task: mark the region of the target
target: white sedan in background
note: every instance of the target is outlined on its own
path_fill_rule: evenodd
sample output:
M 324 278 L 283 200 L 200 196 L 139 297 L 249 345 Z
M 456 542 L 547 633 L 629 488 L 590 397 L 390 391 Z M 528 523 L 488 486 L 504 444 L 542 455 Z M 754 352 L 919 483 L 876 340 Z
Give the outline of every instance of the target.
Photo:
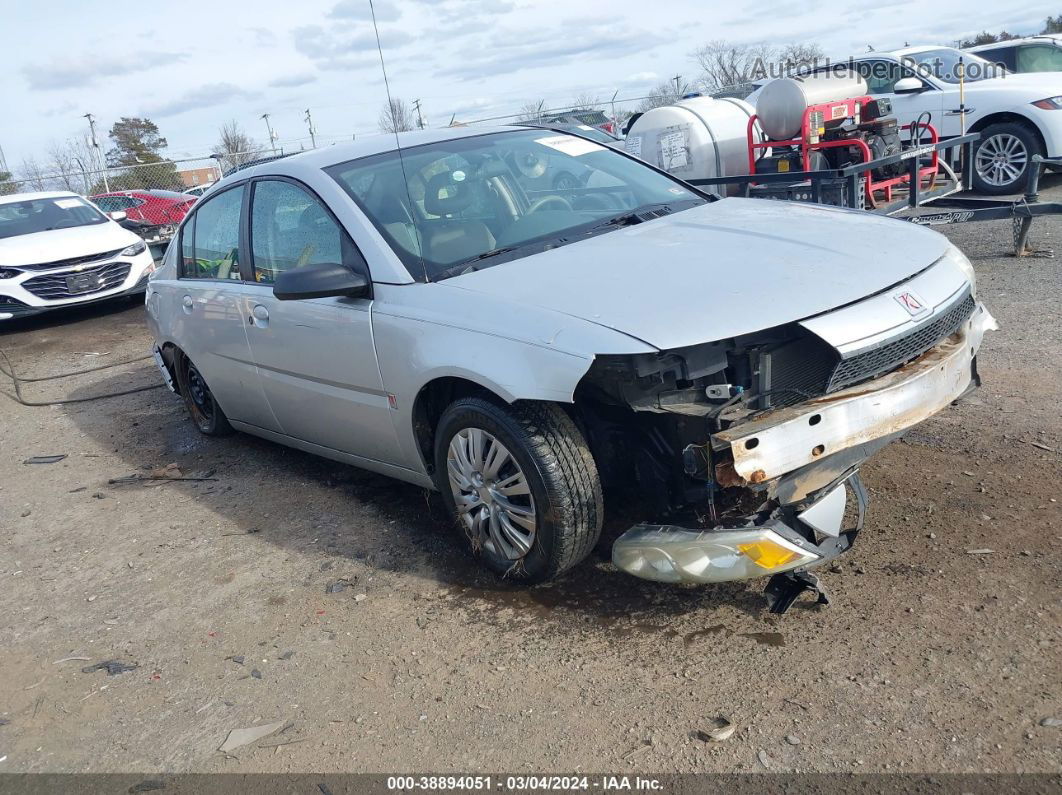
M 117 222 L 124 219 L 124 213 L 104 214 L 86 199 L 71 192 L 42 192 L 0 196 L 0 321 L 73 305 L 145 292 L 148 275 L 154 271 L 154 260 L 143 240 L 134 233 L 121 227 Z

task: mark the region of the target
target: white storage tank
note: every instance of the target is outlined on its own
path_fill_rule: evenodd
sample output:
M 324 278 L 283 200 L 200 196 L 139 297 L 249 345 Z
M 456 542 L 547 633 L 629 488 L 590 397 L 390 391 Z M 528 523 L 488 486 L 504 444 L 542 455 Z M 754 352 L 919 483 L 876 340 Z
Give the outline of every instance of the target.
M 626 151 L 684 180 L 703 179 L 724 176 L 743 175 L 749 173 L 747 139 L 749 119 L 755 112 L 752 106 L 743 100 L 731 98 L 692 97 L 647 111 L 633 123 L 625 139 Z M 755 142 L 763 140 L 762 132 L 755 126 L 753 132 Z M 720 195 L 724 193 L 720 188 L 703 188 Z M 730 185 L 726 192 L 737 193 L 741 189 Z
M 756 110 L 759 122 L 765 134 L 772 140 L 780 141 L 793 139 L 799 135 L 805 111 L 809 106 L 860 97 L 869 93 L 865 79 L 857 73 L 838 70 L 799 77 L 777 79 L 768 83 L 760 90 L 756 99 Z

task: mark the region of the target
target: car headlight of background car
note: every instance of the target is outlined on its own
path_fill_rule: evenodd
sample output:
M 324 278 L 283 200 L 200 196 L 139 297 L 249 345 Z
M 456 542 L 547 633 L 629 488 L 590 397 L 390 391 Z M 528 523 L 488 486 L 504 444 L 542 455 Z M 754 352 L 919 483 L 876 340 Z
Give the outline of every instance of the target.
M 973 265 L 960 249 L 953 245 L 948 248 L 940 262 L 950 262 L 957 266 L 964 274 L 970 283 L 971 289 L 971 293 L 975 298 L 977 293 L 976 284 L 976 274 Z
M 142 240 L 138 240 L 137 242 L 128 246 L 120 252 L 120 256 L 135 256 L 144 252 L 147 248 L 146 243 Z
M 1058 109 L 1062 109 L 1062 95 L 1043 99 L 1032 103 L 1036 107 L 1047 110 Z

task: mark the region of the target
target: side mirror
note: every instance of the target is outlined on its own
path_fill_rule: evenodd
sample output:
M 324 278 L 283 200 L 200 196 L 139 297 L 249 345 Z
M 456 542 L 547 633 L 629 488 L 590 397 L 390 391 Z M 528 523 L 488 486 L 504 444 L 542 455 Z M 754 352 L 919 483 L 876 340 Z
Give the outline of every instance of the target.
M 914 77 L 907 77 L 899 79 L 894 86 L 893 92 L 897 94 L 904 94 L 917 93 L 926 89 L 926 85 L 920 78 Z
M 329 297 L 360 297 L 369 295 L 370 284 L 365 276 L 339 264 L 328 263 L 311 265 L 282 272 L 274 282 L 273 293 L 278 300 L 294 300 Z
M 127 213 L 123 211 L 113 211 L 106 214 L 110 219 L 116 222 L 120 222 L 127 219 Z

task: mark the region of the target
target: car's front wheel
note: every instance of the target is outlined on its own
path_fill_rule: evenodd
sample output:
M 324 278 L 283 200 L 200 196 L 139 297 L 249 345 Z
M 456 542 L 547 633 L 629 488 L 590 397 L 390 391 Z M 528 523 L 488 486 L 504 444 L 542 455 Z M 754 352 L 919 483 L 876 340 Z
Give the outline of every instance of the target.
M 982 131 L 982 137 L 975 150 L 974 157 L 974 188 L 980 192 L 991 195 L 999 195 L 1019 192 L 1024 189 L 1034 154 L 1042 154 L 1039 140 L 1033 130 L 1023 124 L 1008 122 L 990 125 Z
M 603 513 L 603 496 L 597 469 L 582 433 L 563 410 L 552 404 L 530 403 L 504 407 L 480 398 L 463 398 L 450 405 L 441 417 L 436 433 L 435 452 L 436 482 L 446 504 L 471 549 L 491 570 L 509 578 L 529 583 L 547 581 L 576 565 L 589 553 L 599 538 Z
M 178 388 L 184 400 L 191 419 L 200 432 L 209 436 L 224 436 L 232 433 L 233 429 L 221 407 L 216 401 L 205 379 L 188 357 L 178 353 L 177 372 Z

